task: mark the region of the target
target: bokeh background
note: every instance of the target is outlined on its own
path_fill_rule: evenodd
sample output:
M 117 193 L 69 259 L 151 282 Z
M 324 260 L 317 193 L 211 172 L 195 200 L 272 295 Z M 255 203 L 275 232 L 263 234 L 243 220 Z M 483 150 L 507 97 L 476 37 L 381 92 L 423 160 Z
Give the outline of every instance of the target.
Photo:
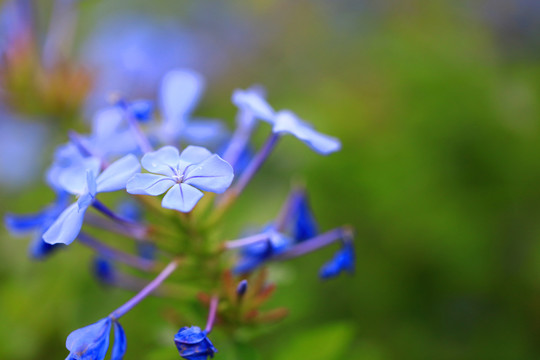
M 249 224 L 262 224 L 277 213 L 293 178 L 306 182 L 317 218 L 323 231 L 345 223 L 356 227 L 357 274 L 322 282 L 317 277 L 318 269 L 335 251 L 329 248 L 288 263 L 272 265 L 271 273 L 279 288 L 271 304 L 289 307 L 291 315 L 279 324 L 265 327 L 252 343 L 234 347 L 216 332 L 217 359 L 309 360 L 464 359 L 539 359 L 540 351 L 540 2 L 533 0 L 496 1 L 416 0 L 319 0 L 199 1 L 87 0 L 77 3 L 79 11 L 70 57 L 90 71 L 93 85 L 81 111 L 66 113 L 62 107 L 42 108 L 33 105 L 37 98 L 30 96 L 15 105 L 4 102 L 0 122 L 0 212 L 32 212 L 53 199 L 40 175 L 51 160 L 54 146 L 65 141 L 67 128 L 83 129 L 94 110 L 105 103 L 110 91 L 119 91 L 130 97 L 155 97 L 160 77 L 171 67 L 190 67 L 206 75 L 207 91 L 195 114 L 224 119 L 232 127 L 235 111 L 229 97 L 234 89 L 262 83 L 274 108 L 291 108 L 322 131 L 341 138 L 344 150 L 328 157 L 320 157 L 292 138 L 285 139 L 231 213 L 229 226 L 232 233 Z M 44 262 L 32 262 L 27 256 L 28 239 L 15 239 L 0 229 L 0 359 L 60 359 L 67 355 L 64 345 L 67 333 L 102 317 L 131 296 L 126 291 L 106 289 L 97 284 L 89 270 L 90 252 L 75 245 Z M 129 340 L 126 359 L 160 360 L 179 359 L 171 340 L 176 330 L 162 319 L 162 300 L 150 298 L 122 321 Z M 43 42 L 52 12 L 52 1 L 26 1 L 33 7 L 39 42 Z M 3 13 L 3 29 L 12 25 L 13 16 Z

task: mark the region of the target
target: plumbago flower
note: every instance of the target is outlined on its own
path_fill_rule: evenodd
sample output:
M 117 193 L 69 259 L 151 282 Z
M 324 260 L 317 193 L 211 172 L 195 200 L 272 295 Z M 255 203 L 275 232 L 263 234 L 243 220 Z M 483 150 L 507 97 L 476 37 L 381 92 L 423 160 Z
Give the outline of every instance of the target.
M 56 201 L 37 214 L 25 215 L 8 214 L 4 220 L 8 229 L 19 234 L 32 230 L 36 235 L 30 251 L 33 258 L 43 258 L 53 249 L 76 241 L 92 251 L 94 274 L 101 283 L 135 292 L 125 303 L 95 323 L 74 331 L 67 338 L 68 360 L 103 360 L 108 352 L 112 327 L 115 334 L 110 359 L 121 360 L 127 348 L 126 336 L 118 320 L 154 292 L 163 298 L 175 298 L 174 302 L 196 299 L 209 310 L 205 329 L 171 320 L 180 330 L 171 339 L 183 359 L 203 360 L 213 357 L 218 351 L 209 338 L 215 324 L 226 328 L 228 334 L 237 334 L 239 328 L 277 321 L 287 314 L 286 308 L 264 309 L 265 305 L 276 286 L 268 280 L 266 268 L 276 261 L 285 261 L 341 242 L 341 247 L 329 261 L 322 265 L 319 276 L 322 280 L 332 278 L 344 272 L 353 274 L 355 262 L 352 228 L 344 226 L 321 232 L 311 209 L 306 188 L 294 187 L 277 215 L 246 237 L 237 238 L 223 226 L 229 210 L 251 182 L 282 136 L 293 135 L 320 154 L 327 155 L 341 149 L 340 140 L 318 132 L 289 110 L 276 111 L 264 100 L 264 91 L 258 87 L 235 91 L 231 99 L 238 109 L 236 127 L 223 149 L 223 158 L 204 147 L 190 144 L 220 137 L 214 122 L 193 121 L 192 112 L 203 90 L 203 79 L 194 72 L 176 69 L 163 79 L 159 102 L 163 121 L 157 125 L 152 119 L 153 106 L 146 100 L 117 99 L 114 104 L 96 113 L 90 135 L 70 133 L 69 142 L 58 148 L 45 178 L 57 197 Z M 267 139 L 252 156 L 243 156 L 257 147 L 251 136 L 260 121 L 271 124 L 272 128 Z M 120 250 L 115 246 L 118 237 L 134 240 L 130 251 Z M 117 191 L 116 202 L 110 208 L 98 194 Z M 195 209 L 204 192 L 212 192 L 199 207 Z M 102 231 L 90 233 L 86 230 L 89 226 Z M 179 151 L 179 140 L 188 145 Z M 232 167 L 242 169 L 236 177 Z M 179 268 L 182 276 L 171 277 Z M 163 195 L 161 205 L 155 197 Z M 70 195 L 77 199 L 69 204 Z
M 230 185 L 234 177 L 232 167 L 217 155 L 213 154 L 205 148 L 197 146 L 189 146 L 180 154 L 177 148 L 170 146 L 165 146 L 159 150 L 145 154 L 142 159 L 143 168 L 155 174 L 136 174 L 127 184 L 127 192 L 133 194 L 157 196 L 166 192 L 161 204 L 165 208 L 186 212 L 191 211 L 198 201 L 202 198 L 203 194 L 199 189 L 216 193 L 223 193 Z

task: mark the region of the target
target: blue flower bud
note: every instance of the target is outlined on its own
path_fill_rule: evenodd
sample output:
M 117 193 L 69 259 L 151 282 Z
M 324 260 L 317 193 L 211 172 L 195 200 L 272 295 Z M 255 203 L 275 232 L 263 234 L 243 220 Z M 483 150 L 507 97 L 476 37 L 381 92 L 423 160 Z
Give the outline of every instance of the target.
M 208 338 L 206 331 L 202 331 L 198 326 L 194 326 L 190 327 L 184 327 L 180 329 L 174 338 L 175 343 L 180 354 L 185 360 L 206 360 L 208 357 L 213 358 L 214 354 L 217 350 Z
M 343 248 L 336 253 L 332 259 L 321 267 L 319 275 L 321 279 L 326 279 L 334 277 L 338 275 L 343 271 L 346 271 L 353 275 L 355 267 L 355 259 L 354 248 L 352 243 L 347 242 Z
M 240 297 L 241 297 L 246 293 L 248 285 L 247 279 L 246 281 L 245 279 L 241 281 L 240 282 L 237 287 L 236 292 L 239 298 Z

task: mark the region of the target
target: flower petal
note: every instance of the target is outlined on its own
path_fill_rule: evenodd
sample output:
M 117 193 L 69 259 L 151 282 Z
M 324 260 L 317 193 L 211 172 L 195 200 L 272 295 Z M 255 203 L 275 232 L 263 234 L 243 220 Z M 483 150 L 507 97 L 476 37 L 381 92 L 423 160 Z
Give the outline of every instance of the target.
M 124 111 L 120 108 L 116 106 L 112 106 L 101 110 L 97 112 L 93 119 L 92 130 L 93 135 L 101 139 L 105 138 L 109 138 L 116 133 L 118 129 L 124 120 Z
M 18 215 L 9 213 L 5 215 L 4 220 L 5 225 L 9 232 L 15 235 L 25 234 L 30 231 L 41 228 L 45 222 L 49 217 L 46 210 L 33 214 Z
M 127 348 L 127 342 L 125 333 L 122 327 L 119 323 L 115 321 L 114 324 L 114 343 L 112 351 L 111 360 L 122 360 Z
M 190 167 L 185 175 L 184 179 L 184 183 L 192 185 L 202 190 L 218 193 L 222 193 L 231 185 L 234 175 L 231 165 L 217 155 L 212 155 L 211 157 L 193 167 Z
M 97 178 L 97 192 L 105 192 L 116 191 L 125 188 L 127 181 L 137 173 L 140 172 L 140 165 L 138 160 L 133 154 L 129 154 L 111 164 Z
M 137 174 L 130 179 L 127 184 L 126 188 L 127 192 L 131 194 L 142 195 L 149 195 L 154 196 L 161 195 L 175 184 L 175 182 L 172 178 L 161 175 L 158 175 L 145 173 L 143 174 Z
M 95 323 L 74 331 L 67 337 L 66 344 L 66 348 L 73 354 L 82 359 L 97 359 L 101 360 L 105 358 L 109 343 L 109 334 L 111 325 L 111 321 L 108 317 Z
M 175 185 L 167 192 L 162 201 L 162 206 L 165 208 L 177 210 L 183 212 L 187 212 L 191 211 L 198 201 L 202 198 L 203 194 L 202 192 L 191 186 L 183 183 Z
M 305 143 L 315 151 L 321 154 L 326 155 L 341 149 L 341 144 L 339 140 L 333 137 L 317 132 L 308 124 L 298 118 L 294 113 L 285 110 L 278 112 L 275 118 L 275 122 L 273 128 L 273 133 L 287 133 L 293 135 Z
M 67 245 L 73 242 L 78 235 L 82 226 L 84 215 L 88 207 L 79 208 L 79 204 L 74 203 L 61 213 L 59 217 L 43 235 L 43 240 L 50 244 L 62 243 Z
M 80 195 L 86 192 L 87 188 L 87 180 L 88 178 L 87 171 L 89 171 L 95 176 L 99 173 L 100 163 L 100 159 L 93 157 L 85 158 L 80 164 L 73 166 L 61 171 L 61 172 L 58 178 L 59 183 L 63 189 L 72 194 Z
M 192 164 L 196 164 L 201 162 L 207 159 L 212 156 L 211 152 L 205 148 L 200 146 L 194 146 L 190 145 L 185 148 L 180 155 L 180 160 L 187 163 Z
M 274 114 L 274 110 L 272 108 L 260 94 L 260 91 L 248 89 L 249 90 L 236 90 L 233 92 L 232 101 L 238 108 L 249 111 L 256 117 L 268 122 L 273 123 Z
M 213 119 L 198 119 L 189 122 L 184 128 L 182 134 L 182 138 L 185 142 L 193 144 L 207 145 L 218 144 L 229 136 L 227 128 L 222 121 Z
M 198 73 L 188 70 L 177 69 L 169 72 L 165 75 L 161 85 L 161 106 L 165 121 L 174 123 L 183 121 L 187 115 L 191 112 L 198 102 L 204 89 L 204 80 Z
M 180 159 L 179 151 L 176 147 L 170 146 L 165 146 L 154 152 L 149 152 L 145 154 L 142 158 L 141 162 L 143 167 L 150 172 L 155 173 L 161 174 L 167 176 L 173 176 L 175 172 L 171 169 L 176 169 L 179 163 Z

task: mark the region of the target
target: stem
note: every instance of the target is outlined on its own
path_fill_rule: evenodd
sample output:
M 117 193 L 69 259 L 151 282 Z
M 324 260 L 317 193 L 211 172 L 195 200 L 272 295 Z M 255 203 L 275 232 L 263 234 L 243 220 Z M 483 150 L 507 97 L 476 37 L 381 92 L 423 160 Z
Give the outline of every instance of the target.
M 217 307 L 219 302 L 219 298 L 217 296 L 213 296 L 210 302 L 210 306 L 209 313 L 205 329 L 206 334 L 209 334 L 212 330 L 215 320 L 217 311 Z
M 235 131 L 229 144 L 226 150 L 223 155 L 223 159 L 229 163 L 233 168 L 236 164 L 242 153 L 245 149 L 248 143 L 252 133 L 253 128 L 248 127 L 244 126 L 239 126 Z
M 285 252 L 279 255 L 275 256 L 272 260 L 285 260 L 301 256 L 326 246 L 340 239 L 344 238 L 350 241 L 352 234 L 352 230 L 349 226 L 344 226 L 329 231 L 307 240 L 296 245 L 291 248 Z
M 268 241 L 270 239 L 270 235 L 267 233 L 261 233 L 259 234 L 258 234 L 239 239 L 235 240 L 228 241 L 224 243 L 225 248 L 229 250 L 246 246 L 260 242 L 264 241 Z
M 146 232 L 146 227 L 138 222 L 128 219 L 117 214 L 102 203 L 98 199 L 93 199 L 92 206 L 106 216 L 115 221 L 122 224 L 122 225 L 126 225 L 140 230 Z
M 180 260 L 177 258 L 167 265 L 157 277 L 153 280 L 146 286 L 137 294 L 129 300 L 123 305 L 111 313 L 109 316 L 111 319 L 115 320 L 121 317 L 131 310 L 135 306 L 157 288 L 161 285 L 162 282 L 166 279 L 175 271 L 179 264 Z
M 262 165 L 272 151 L 280 137 L 276 134 L 272 133 L 268 138 L 263 146 L 255 156 L 240 177 L 237 183 L 223 195 L 221 199 L 218 199 L 217 207 L 209 222 L 212 223 L 221 217 L 225 211 L 241 193 Z
M 78 238 L 79 242 L 85 245 L 94 250 L 103 256 L 112 260 L 118 261 L 125 264 L 144 271 L 150 271 L 153 269 L 154 265 L 153 261 L 152 261 L 135 256 L 113 248 L 103 243 L 89 235 L 83 232 L 80 232 L 77 238 Z
M 250 163 L 235 185 L 232 190 L 234 196 L 238 196 L 244 189 L 270 154 L 277 143 L 279 135 L 272 133 L 268 138 L 263 146 L 256 155 Z

